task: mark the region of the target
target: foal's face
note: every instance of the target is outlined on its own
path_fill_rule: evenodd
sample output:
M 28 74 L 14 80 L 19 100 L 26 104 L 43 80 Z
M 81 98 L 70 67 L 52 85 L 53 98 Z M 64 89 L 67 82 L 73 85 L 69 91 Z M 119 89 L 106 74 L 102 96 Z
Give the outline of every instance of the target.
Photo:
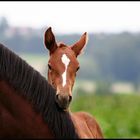
M 70 103 L 72 99 L 72 90 L 74 83 L 76 75 L 77 70 L 78 72 L 79 67 L 79 63 L 77 59 L 77 55 L 78 56 L 85 45 L 86 41 L 86 36 L 87 38 L 86 32 L 77 43 L 72 46 L 67 46 L 61 43 L 62 44 L 57 45 L 55 38 L 51 30 L 51 28 L 49 28 L 45 33 L 45 44 L 50 53 L 50 57 L 48 63 L 48 80 L 51 85 L 56 89 L 56 97 L 55 99 L 58 106 L 64 110 L 68 108 Z
M 66 46 L 61 44 L 57 49 L 50 57 L 48 64 L 48 77 L 49 83 L 53 86 L 54 86 L 57 91 L 57 95 L 60 94 L 64 95 L 65 96 L 71 100 L 72 93 L 71 93 L 75 78 L 77 70 L 78 70 L 79 66 L 79 64 L 74 53 L 71 49 Z

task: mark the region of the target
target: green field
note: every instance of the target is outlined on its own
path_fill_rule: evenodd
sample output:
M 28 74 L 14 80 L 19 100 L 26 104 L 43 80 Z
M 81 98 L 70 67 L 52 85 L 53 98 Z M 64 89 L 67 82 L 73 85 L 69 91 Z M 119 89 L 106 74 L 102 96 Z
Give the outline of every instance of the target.
M 89 95 L 87 96 L 82 94 L 80 97 L 80 95 L 75 98 L 71 104 L 71 108 L 72 112 L 83 111 L 85 111 L 91 113 L 96 119 L 99 123 L 101 127 L 105 138 L 140 138 L 140 96 L 138 95 L 97 95 Z

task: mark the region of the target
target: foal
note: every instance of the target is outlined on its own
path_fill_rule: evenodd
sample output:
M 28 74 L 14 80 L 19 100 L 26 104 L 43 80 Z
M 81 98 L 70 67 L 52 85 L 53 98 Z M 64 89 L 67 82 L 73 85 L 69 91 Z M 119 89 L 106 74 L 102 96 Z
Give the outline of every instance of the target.
M 46 47 L 49 51 L 50 57 L 48 63 L 48 80 L 51 85 L 56 89 L 56 93 L 55 100 L 58 105 L 61 109 L 65 111 L 69 111 L 69 105 L 72 100 L 72 91 L 76 75 L 76 73 L 79 69 L 80 68 L 79 63 L 77 59 L 77 57 L 81 52 L 85 46 L 87 41 L 87 35 L 86 31 L 81 37 L 80 40 L 73 45 L 72 46 L 68 46 L 62 43 L 57 44 L 55 38 L 50 26 L 50 28 L 45 32 L 44 39 L 44 43 Z M 89 114 L 84 112 L 79 112 L 75 113 L 71 113 L 71 117 L 74 123 L 75 127 L 76 130 L 80 138 L 103 138 L 102 133 L 100 128 L 98 124 L 94 118 Z

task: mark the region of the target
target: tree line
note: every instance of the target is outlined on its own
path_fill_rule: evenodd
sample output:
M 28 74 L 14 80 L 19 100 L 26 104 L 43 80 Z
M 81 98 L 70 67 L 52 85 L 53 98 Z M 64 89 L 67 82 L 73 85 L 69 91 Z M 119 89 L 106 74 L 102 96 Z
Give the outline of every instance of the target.
M 78 78 L 95 80 L 114 81 L 126 81 L 131 82 L 135 84 L 139 84 L 140 82 L 140 33 L 121 32 L 123 33 L 89 33 L 89 40 L 86 49 L 84 50 L 84 54 L 80 58 L 80 59 L 85 58 L 82 62 L 82 68 L 80 71 L 80 77 Z M 22 29 L 19 33 L 20 27 L 12 36 L 8 37 L 7 34 L 8 29 L 14 28 L 10 26 L 5 18 L 1 18 L 0 23 L 0 42 L 3 43 L 12 50 L 19 53 L 35 53 L 44 54 L 44 53 L 48 54 L 46 49 L 44 48 L 43 39 L 43 35 L 44 31 L 43 28 L 38 30 L 34 29 L 30 30 L 32 31 L 28 36 L 21 33 Z M 57 34 L 56 36 L 56 40 L 61 41 L 62 41 L 66 44 L 70 45 L 77 41 L 80 37 L 82 35 L 78 34 L 64 35 Z

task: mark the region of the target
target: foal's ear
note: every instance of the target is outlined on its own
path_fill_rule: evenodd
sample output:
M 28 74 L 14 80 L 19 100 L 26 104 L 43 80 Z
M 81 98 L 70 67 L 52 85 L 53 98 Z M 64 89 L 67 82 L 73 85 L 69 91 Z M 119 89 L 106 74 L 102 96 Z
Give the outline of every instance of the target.
M 52 31 L 51 27 L 49 27 L 46 31 L 44 37 L 44 43 L 46 47 L 50 52 L 50 54 L 54 52 L 57 48 L 57 44 L 55 40 L 55 37 Z
M 85 32 L 81 37 L 79 41 L 74 44 L 71 48 L 75 53 L 76 57 L 80 54 L 86 45 L 88 37 L 87 36 L 87 32 Z

